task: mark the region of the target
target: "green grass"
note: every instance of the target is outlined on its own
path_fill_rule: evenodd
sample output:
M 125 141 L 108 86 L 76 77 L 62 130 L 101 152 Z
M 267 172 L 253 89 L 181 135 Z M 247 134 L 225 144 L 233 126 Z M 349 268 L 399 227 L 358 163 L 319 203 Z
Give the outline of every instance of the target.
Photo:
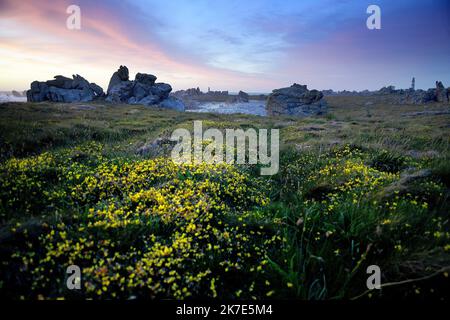
M 407 116 L 412 112 L 423 111 L 424 107 L 411 105 L 396 106 L 377 101 L 368 109 L 363 105 L 371 97 L 329 97 L 330 112 L 326 116 L 306 118 L 184 113 L 127 105 L 84 104 L 12 103 L 0 105 L 0 257 L 0 295 L 11 298 L 128 298 L 132 296 L 158 298 L 210 297 L 258 299 L 271 298 L 294 299 L 444 299 L 448 297 L 448 275 L 450 264 L 449 195 L 450 117 L 446 115 Z M 138 148 L 160 137 L 168 137 L 174 129 L 182 127 L 192 130 L 194 120 L 203 120 L 203 128 L 279 128 L 281 141 L 280 172 L 272 177 L 260 177 L 258 167 L 229 167 L 219 170 L 203 167 L 177 168 L 166 162 L 164 152 L 154 161 L 137 153 Z M 65 268 L 74 262 L 83 268 L 83 291 L 74 293 L 65 289 Z M 383 290 L 366 292 L 367 267 L 373 264 L 381 266 Z M 431 110 L 444 110 L 449 106 L 436 104 L 425 107 Z M 178 242 L 189 238 L 190 247 L 180 248 Z M 199 188 L 193 195 L 187 193 L 191 188 Z

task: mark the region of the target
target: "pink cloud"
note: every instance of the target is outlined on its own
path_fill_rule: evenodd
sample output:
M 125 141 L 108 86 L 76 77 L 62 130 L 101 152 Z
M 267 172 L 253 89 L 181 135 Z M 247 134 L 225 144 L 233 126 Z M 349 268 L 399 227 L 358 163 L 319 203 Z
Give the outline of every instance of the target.
M 136 18 L 136 9 L 127 7 L 118 1 L 118 6 L 81 1 L 82 29 L 77 31 L 66 29 L 66 20 L 68 16 L 66 9 L 72 1 L 63 0 L 55 2 L 50 0 L 30 1 L 2 0 L 0 18 L 14 23 L 18 29 L 14 32 L 21 32 L 22 37 L 8 37 L 8 32 L 0 36 L 1 40 L 0 49 L 7 49 L 11 52 L 17 52 L 32 59 L 48 61 L 54 59 L 54 64 L 59 66 L 56 61 L 61 60 L 63 65 L 59 74 L 68 74 L 79 72 L 72 69 L 81 65 L 92 73 L 98 69 L 93 81 L 98 81 L 102 86 L 106 86 L 110 76 L 121 63 L 127 65 L 131 72 L 145 72 L 154 73 L 163 81 L 171 83 L 180 88 L 191 85 L 210 86 L 223 89 L 232 89 L 257 87 L 266 88 L 271 87 L 272 81 L 258 75 L 242 73 L 211 67 L 198 62 L 190 61 L 178 54 L 176 59 L 165 49 L 156 35 L 139 23 L 139 17 Z M 24 74 L 24 84 L 36 79 L 30 79 Z M 127 8 L 132 12 L 124 12 L 123 8 Z M 42 78 L 50 76 L 43 73 Z

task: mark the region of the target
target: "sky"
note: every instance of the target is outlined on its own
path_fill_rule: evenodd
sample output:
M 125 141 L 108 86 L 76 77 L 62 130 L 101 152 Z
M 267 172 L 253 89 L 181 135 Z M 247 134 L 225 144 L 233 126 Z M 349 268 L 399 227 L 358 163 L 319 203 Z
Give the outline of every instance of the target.
M 431 88 L 437 79 L 450 87 L 450 0 L 398 0 L 394 1 L 334 0 L 213 0 L 96 0 L 0 0 L 0 90 L 26 90 L 34 80 L 45 81 L 59 75 L 79 74 L 106 89 L 111 75 L 121 64 L 129 67 L 131 79 L 138 72 L 156 74 L 158 81 L 169 83 L 175 90 L 197 87 L 202 89 L 256 92 L 267 92 L 296 83 L 307 84 L 309 88 L 343 90 L 374 90 L 386 85 L 394 85 L 398 88 L 409 88 L 413 75 L 416 79 L 416 88 Z M 368 5 L 377 4 L 381 10 L 381 30 L 369 30 L 366 25 Z M 66 25 L 68 6 L 75 4 L 81 8 L 81 30 L 69 30 Z

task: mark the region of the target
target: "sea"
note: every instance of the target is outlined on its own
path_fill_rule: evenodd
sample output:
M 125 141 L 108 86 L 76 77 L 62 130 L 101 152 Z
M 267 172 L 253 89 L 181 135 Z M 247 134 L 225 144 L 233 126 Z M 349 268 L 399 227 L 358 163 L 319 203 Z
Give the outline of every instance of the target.
M 245 114 L 249 114 L 261 116 L 266 116 L 265 101 L 257 100 L 251 100 L 248 102 L 239 102 L 235 103 L 219 102 L 207 102 L 199 104 L 195 108 L 185 110 L 188 112 L 213 113 L 226 114 L 234 114 L 238 113 Z

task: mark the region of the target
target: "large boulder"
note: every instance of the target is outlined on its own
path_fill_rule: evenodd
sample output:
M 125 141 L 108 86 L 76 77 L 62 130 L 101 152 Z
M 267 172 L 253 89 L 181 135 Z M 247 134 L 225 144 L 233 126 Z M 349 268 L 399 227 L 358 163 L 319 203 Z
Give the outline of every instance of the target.
M 152 86 L 154 85 L 157 78 L 156 76 L 150 74 L 138 73 L 137 73 L 135 77 L 135 81 L 136 83 L 140 83 L 146 86 Z
M 236 103 L 245 103 L 249 102 L 249 96 L 246 92 L 240 91 L 239 91 L 237 96 L 233 97 L 231 100 L 231 102 Z
M 150 86 L 144 84 L 139 82 L 135 82 L 133 89 L 133 96 L 137 99 L 135 100 L 140 100 L 149 95 L 152 95 Z
M 124 81 L 129 81 L 129 71 L 127 67 L 125 66 L 120 66 L 118 70 L 115 72 L 114 73 L 111 78 L 108 86 L 107 93 L 109 94 L 111 89 L 115 86 L 119 84 Z
M 72 89 L 73 84 L 74 80 L 60 75 L 56 75 L 53 80 L 49 80 L 45 82 L 48 86 L 52 86 L 58 88 L 68 89 Z
M 74 89 L 80 89 L 80 90 L 84 89 L 88 89 L 92 90 L 91 87 L 90 83 L 85 79 L 79 75 L 74 75 L 73 77 L 72 84 L 71 88 Z
M 327 105 L 321 92 L 317 90 L 308 90 L 306 85 L 301 85 L 294 83 L 292 86 L 274 90 L 269 96 L 267 100 L 266 109 L 268 115 L 291 115 L 304 117 L 326 113 L 327 109 Z
M 71 103 L 74 102 L 87 102 L 93 100 L 93 95 L 91 89 L 69 89 L 59 88 L 51 86 L 48 91 L 48 97 L 50 101 Z
M 89 85 L 92 90 L 93 90 L 96 95 L 100 97 L 105 95 L 105 94 L 102 88 L 98 85 L 94 83 L 90 83 Z
M 86 102 L 94 100 L 94 99 L 103 95 L 103 89 L 94 83 L 89 83 L 86 79 L 79 75 L 73 75 L 72 79 L 57 74 L 54 79 L 43 82 L 36 81 L 32 82 L 30 90 L 27 91 L 27 100 L 30 102 L 53 101 L 58 102 Z
M 249 96 L 246 92 L 240 91 L 239 91 L 238 95 L 238 99 L 242 102 L 248 102 L 249 100 Z
M 30 86 L 30 90 L 27 91 L 27 101 L 30 102 L 39 102 L 44 101 L 49 99 L 47 97 L 48 95 L 49 88 L 46 82 L 33 81 Z
M 447 89 L 446 89 L 441 81 L 436 81 L 436 101 L 439 102 L 448 102 L 449 100 L 448 94 L 447 93 Z
M 108 92 L 108 97 L 107 95 L 106 101 L 110 102 L 119 103 L 126 103 L 132 96 L 133 91 L 134 83 L 133 81 L 121 81 L 121 82 L 112 87 Z
M 161 99 L 162 100 L 168 98 L 169 95 L 172 90 L 172 88 L 169 84 L 163 83 L 155 83 L 155 85 L 150 88 L 150 90 L 152 94 L 160 97 Z

